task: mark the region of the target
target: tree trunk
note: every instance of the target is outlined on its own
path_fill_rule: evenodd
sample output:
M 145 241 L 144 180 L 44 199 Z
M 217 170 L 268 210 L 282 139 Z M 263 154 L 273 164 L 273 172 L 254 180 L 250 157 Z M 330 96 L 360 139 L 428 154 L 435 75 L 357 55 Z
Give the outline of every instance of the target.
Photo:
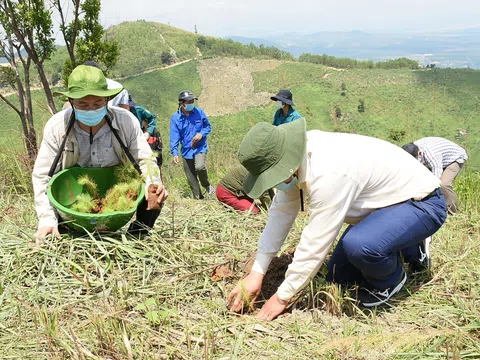
M 26 122 L 27 126 L 27 130 L 24 134 L 26 147 L 28 156 L 30 160 L 34 161 L 36 157 L 38 151 L 37 144 L 37 138 L 33 118 L 33 110 L 31 93 L 30 80 L 30 66 L 31 62 L 29 57 L 24 64 L 24 70 L 25 88 L 25 120 L 21 120 Z
M 27 150 L 28 157 L 32 163 L 34 162 L 37 156 L 38 152 L 38 150 L 36 132 L 34 128 L 30 128 L 30 129 L 28 133 L 25 137 L 26 150 Z
M 55 103 L 53 99 L 53 94 L 50 88 L 50 86 L 43 68 L 44 67 L 36 63 L 36 65 L 40 78 L 47 100 L 48 105 L 50 109 L 52 115 L 56 113 L 57 113 L 56 107 Z

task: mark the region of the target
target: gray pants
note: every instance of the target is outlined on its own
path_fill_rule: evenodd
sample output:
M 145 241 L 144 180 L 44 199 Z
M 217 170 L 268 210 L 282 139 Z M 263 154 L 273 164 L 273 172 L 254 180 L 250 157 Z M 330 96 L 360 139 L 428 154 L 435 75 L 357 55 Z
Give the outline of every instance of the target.
M 204 188 L 208 189 L 210 185 L 208 178 L 206 167 L 206 153 L 200 153 L 195 155 L 194 159 L 187 159 L 183 158 L 183 164 L 185 173 L 194 197 L 194 198 L 199 199 L 204 199 L 200 188 L 199 181 Z
M 441 188 L 445 198 L 447 205 L 447 209 L 449 214 L 455 214 L 458 210 L 458 201 L 457 196 L 453 189 L 453 183 L 455 179 L 460 171 L 463 165 L 463 163 L 454 162 L 445 168 L 441 176 Z

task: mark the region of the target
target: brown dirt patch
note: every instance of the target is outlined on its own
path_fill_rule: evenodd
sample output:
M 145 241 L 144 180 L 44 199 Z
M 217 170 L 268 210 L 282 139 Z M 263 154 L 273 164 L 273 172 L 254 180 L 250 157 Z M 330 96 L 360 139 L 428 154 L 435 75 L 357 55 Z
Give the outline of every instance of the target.
M 230 267 L 228 264 L 224 264 L 226 265 L 221 265 L 213 269 L 213 270 L 210 274 L 210 278 L 212 281 L 217 282 L 221 280 L 235 278 L 235 276 Z
M 285 279 L 285 272 L 293 259 L 294 247 L 279 256 L 275 257 L 272 261 L 264 278 L 260 296 L 258 300 L 267 300 L 273 295 L 275 294 L 278 288 Z M 245 260 L 237 262 L 233 262 L 216 267 L 210 274 L 211 280 L 215 282 L 223 280 L 228 280 L 237 281 L 250 273 L 250 272 L 256 257 L 256 252 L 249 252 Z
M 7 217 L 11 218 L 15 218 L 17 214 L 17 210 L 12 206 L 10 206 L 3 210 L 3 215 L 0 215 L 0 221 Z
M 259 60 L 231 59 L 223 58 L 221 59 L 209 59 L 200 61 L 198 69 L 202 84 L 202 91 L 199 98 L 199 105 L 204 109 L 208 116 L 217 116 L 237 113 L 250 107 L 264 105 L 271 101 L 270 97 L 272 94 L 264 92 L 254 93 L 254 83 L 252 75 L 255 72 L 271 71 L 283 63 L 277 60 Z
M 294 248 L 291 248 L 284 253 L 277 257 L 273 259 L 264 278 L 261 291 L 260 300 L 262 299 L 267 300 L 276 293 L 277 289 L 282 283 L 285 279 L 285 273 L 288 267 L 293 260 Z

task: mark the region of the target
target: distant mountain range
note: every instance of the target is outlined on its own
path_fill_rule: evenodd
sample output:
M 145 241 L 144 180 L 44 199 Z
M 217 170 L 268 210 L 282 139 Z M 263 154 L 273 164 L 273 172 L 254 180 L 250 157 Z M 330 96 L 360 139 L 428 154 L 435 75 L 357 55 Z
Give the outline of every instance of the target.
M 324 54 L 339 57 L 346 57 L 361 60 L 368 60 L 380 61 L 393 58 L 406 57 L 419 61 L 421 65 L 435 64 L 440 67 L 471 68 L 480 69 L 480 27 L 474 27 L 460 30 L 393 33 L 369 33 L 361 31 L 337 32 L 320 32 L 309 34 L 287 33 L 261 38 L 251 38 L 232 36 L 227 38 L 246 44 L 253 43 L 257 45 L 274 46 L 298 56 L 303 53 Z

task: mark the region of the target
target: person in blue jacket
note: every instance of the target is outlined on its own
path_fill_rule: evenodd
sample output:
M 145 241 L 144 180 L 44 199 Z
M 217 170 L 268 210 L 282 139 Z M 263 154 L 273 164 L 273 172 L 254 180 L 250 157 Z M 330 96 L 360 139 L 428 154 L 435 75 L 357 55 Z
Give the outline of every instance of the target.
M 179 106 L 178 110 L 172 116 L 170 122 L 170 151 L 173 156 L 173 160 L 175 164 L 179 164 L 178 145 L 181 144 L 181 153 L 183 160 L 183 164 L 185 173 L 193 194 L 196 199 L 203 199 L 203 195 L 200 187 L 200 183 L 204 187 L 209 195 L 215 194 L 215 190 L 209 181 L 206 166 L 206 156 L 208 151 L 207 136 L 211 131 L 211 126 L 205 112 L 200 108 L 195 106 L 195 100 L 197 99 L 190 90 L 185 90 L 180 93 L 178 98 Z
M 292 94 L 290 90 L 283 89 L 279 91 L 276 95 L 271 97 L 271 100 L 276 101 L 278 109 L 275 113 L 274 118 L 273 125 L 276 126 L 291 122 L 302 117 L 297 111 L 293 109 L 294 104 Z

